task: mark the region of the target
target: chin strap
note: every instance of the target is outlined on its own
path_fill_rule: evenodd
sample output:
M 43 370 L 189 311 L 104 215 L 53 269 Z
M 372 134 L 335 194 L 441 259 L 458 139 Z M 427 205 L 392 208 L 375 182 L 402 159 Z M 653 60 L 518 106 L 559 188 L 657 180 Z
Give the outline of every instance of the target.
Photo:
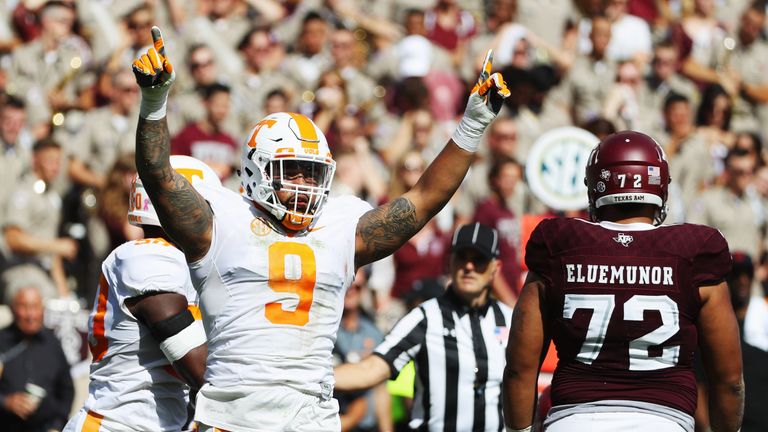
M 668 209 L 666 204 L 665 204 L 657 210 L 656 215 L 654 219 L 654 226 L 658 226 L 662 225 L 667 216 L 667 213 Z

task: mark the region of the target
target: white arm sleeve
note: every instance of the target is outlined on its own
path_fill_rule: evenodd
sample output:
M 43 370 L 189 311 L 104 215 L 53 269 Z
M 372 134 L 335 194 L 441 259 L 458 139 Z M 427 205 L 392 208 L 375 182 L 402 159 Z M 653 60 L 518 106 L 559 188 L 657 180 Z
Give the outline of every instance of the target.
M 195 320 L 194 322 L 175 335 L 170 337 L 163 341 L 160 345 L 161 350 L 169 361 L 173 362 L 177 361 L 186 355 L 190 351 L 195 348 L 206 343 L 206 336 L 201 320 Z

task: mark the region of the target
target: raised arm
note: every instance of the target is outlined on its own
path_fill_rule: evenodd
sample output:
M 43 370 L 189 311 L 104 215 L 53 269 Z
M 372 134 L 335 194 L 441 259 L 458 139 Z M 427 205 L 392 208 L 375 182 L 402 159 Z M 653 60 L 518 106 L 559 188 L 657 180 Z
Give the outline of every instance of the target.
M 166 117 L 166 106 L 168 94 L 176 75 L 165 53 L 164 41 L 158 27 L 152 27 L 154 46 L 133 63 L 133 70 L 142 93 L 136 140 L 136 164 L 138 173 L 157 213 L 162 226 L 166 232 L 181 248 L 190 262 L 203 257 L 209 248 L 211 240 L 213 216 L 209 205 L 184 177 L 172 169 L 170 162 L 170 139 Z
M 437 157 L 427 168 L 415 186 L 403 195 L 363 215 L 358 222 L 356 236 L 356 252 L 355 259 L 357 268 L 380 259 L 392 253 L 414 235 L 436 214 L 440 211 L 459 187 L 473 160 L 485 128 L 493 121 L 500 109 L 504 98 L 509 97 L 509 92 L 499 72 L 491 75 L 492 53 L 489 49 L 487 54 L 479 80 L 471 92 L 464 115 L 452 137 Z

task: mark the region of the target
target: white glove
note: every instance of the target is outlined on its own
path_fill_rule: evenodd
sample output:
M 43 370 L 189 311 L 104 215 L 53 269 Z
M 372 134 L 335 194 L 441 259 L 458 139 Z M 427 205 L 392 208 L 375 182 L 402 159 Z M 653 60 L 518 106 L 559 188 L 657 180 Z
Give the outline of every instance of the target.
M 492 50 L 488 50 L 485 59 L 481 73 L 477 83 L 472 90 L 463 116 L 452 136 L 452 140 L 461 148 L 470 152 L 477 152 L 481 138 L 487 126 L 493 121 L 500 110 L 504 99 L 511 94 L 499 72 L 491 74 L 493 54 Z
M 164 43 L 161 32 L 157 26 L 153 26 L 151 32 L 154 46 L 148 49 L 146 53 L 134 61 L 132 68 L 142 94 L 139 117 L 149 120 L 160 120 L 166 116 L 168 94 L 175 78 L 175 72 L 167 57 Z

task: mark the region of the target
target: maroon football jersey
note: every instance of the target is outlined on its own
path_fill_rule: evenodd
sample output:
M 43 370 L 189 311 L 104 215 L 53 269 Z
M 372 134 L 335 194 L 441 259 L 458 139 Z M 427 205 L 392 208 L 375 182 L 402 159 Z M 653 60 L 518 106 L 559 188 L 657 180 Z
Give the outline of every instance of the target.
M 527 245 L 526 260 L 529 269 L 543 277 L 550 334 L 557 348 L 558 360 L 552 383 L 552 405 L 576 404 L 602 400 L 628 400 L 652 403 L 674 408 L 693 416 L 696 405 L 696 387 L 692 363 L 698 341 L 696 323 L 701 306 L 698 287 L 720 283 L 730 270 L 731 260 L 727 244 L 720 232 L 710 227 L 688 224 L 654 227 L 647 224 L 592 223 L 579 219 L 557 218 L 542 221 L 534 231 Z

